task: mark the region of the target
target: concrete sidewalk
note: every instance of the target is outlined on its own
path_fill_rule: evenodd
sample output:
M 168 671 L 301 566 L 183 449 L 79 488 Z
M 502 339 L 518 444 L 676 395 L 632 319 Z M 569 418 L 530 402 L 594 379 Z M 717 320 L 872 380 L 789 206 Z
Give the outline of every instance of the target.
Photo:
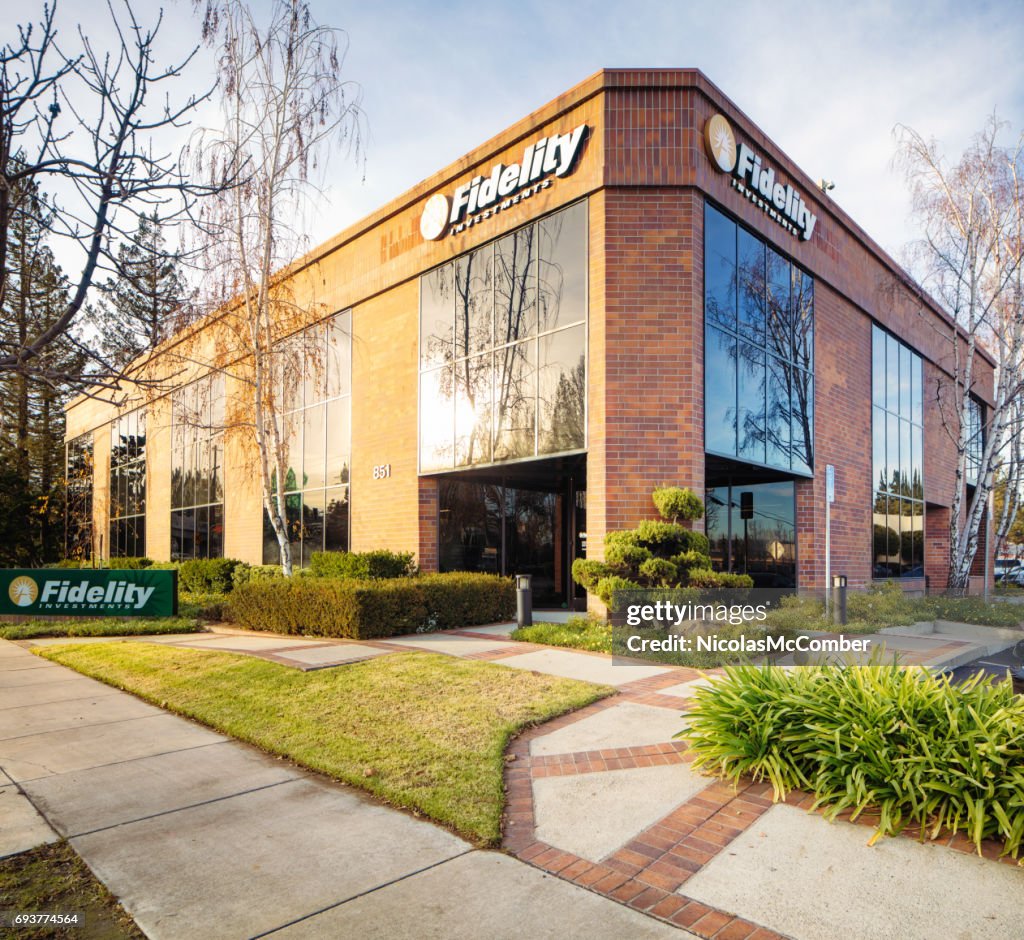
M 444 829 L 381 805 L 351 789 L 302 770 L 40 658 L 9 642 L 0 642 L 0 857 L 64 837 L 152 938 L 334 937 L 389 938 L 513 938 L 525 937 L 656 938 L 681 936 L 677 929 L 504 854 L 477 850 Z

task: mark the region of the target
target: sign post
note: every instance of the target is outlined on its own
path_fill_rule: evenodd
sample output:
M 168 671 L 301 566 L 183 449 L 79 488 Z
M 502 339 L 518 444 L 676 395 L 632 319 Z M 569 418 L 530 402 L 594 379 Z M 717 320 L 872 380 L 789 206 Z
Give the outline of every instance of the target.
M 831 522 L 831 505 L 835 500 L 835 467 L 829 463 L 826 467 L 826 493 L 825 516 L 825 615 L 828 620 L 830 613 L 830 602 L 831 568 L 830 560 L 831 552 L 830 526 Z
M 153 617 L 174 616 L 177 612 L 177 570 L 163 570 L 59 569 L 14 569 L 0 570 L 0 614 L 29 616 L 118 617 Z

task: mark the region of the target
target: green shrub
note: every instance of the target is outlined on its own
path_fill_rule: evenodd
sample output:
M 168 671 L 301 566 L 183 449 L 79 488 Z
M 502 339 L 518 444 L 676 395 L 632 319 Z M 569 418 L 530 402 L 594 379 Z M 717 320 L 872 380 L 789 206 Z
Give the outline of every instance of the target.
M 422 589 L 427 611 L 427 627 L 432 630 L 440 630 L 505 621 L 515 617 L 516 609 L 515 585 L 512 579 L 493 575 L 465 572 L 423 575 L 415 579 Z
M 709 589 L 748 589 L 753 587 L 753 579 L 748 575 L 736 573 L 717 572 L 709 568 L 701 569 L 689 569 L 689 584 L 694 587 Z
M 572 563 L 572 579 L 590 593 L 596 593 L 597 582 L 606 575 L 608 566 L 604 563 L 596 560 L 578 558 Z
M 244 583 L 280 579 L 284 577 L 281 565 L 238 565 L 232 573 L 232 581 L 233 589 Z
M 512 580 L 490 575 L 470 573 L 454 573 L 364 581 L 347 578 L 317 577 L 253 580 L 237 586 L 229 599 L 229 617 L 241 626 L 280 633 L 364 639 L 467 626 L 512 618 L 516 606 Z
M 639 565 L 639 573 L 647 582 L 660 586 L 670 586 L 678 582 L 678 571 L 677 566 L 667 559 L 650 557 Z
M 413 552 L 393 552 L 381 549 L 362 552 L 313 552 L 310 569 L 313 575 L 319 577 L 348 578 L 370 580 L 410 577 L 417 573 Z
M 149 570 L 179 570 L 182 563 L 178 561 L 161 561 L 159 562 L 154 562 L 149 566 Z
M 115 570 L 137 570 L 149 568 L 154 562 L 147 557 L 137 557 L 127 556 L 125 557 L 110 558 L 105 564 L 105 567 Z
M 624 540 L 611 541 L 606 547 L 605 556 L 605 562 L 609 567 L 626 570 L 631 569 L 638 569 L 647 561 L 653 559 L 652 552 L 648 549 Z
M 643 590 L 634 582 L 619 576 L 612 575 L 603 577 L 597 582 L 594 592 L 607 607 L 622 607 L 628 603 L 628 595 Z
M 745 775 L 771 783 L 778 800 L 794 789 L 810 790 L 832 818 L 845 811 L 880 814 L 875 839 L 913 825 L 934 839 L 945 830 L 964 832 L 979 849 L 984 838 L 1003 840 L 1006 852 L 1017 857 L 1024 837 L 1024 698 L 1014 696 L 1010 680 L 995 685 L 979 674 L 959 686 L 922 668 L 905 670 L 875 662 L 862 666 L 815 666 L 793 671 L 749 666 L 729 667 L 725 678 L 697 691 L 684 735 L 695 755 L 694 766 L 735 782 Z
M 688 488 L 672 486 L 655 489 L 652 495 L 652 499 L 661 516 L 670 522 L 677 523 L 681 520 L 691 521 L 701 518 L 704 513 L 704 507 L 701 499 Z
M 518 628 L 512 632 L 511 639 L 518 641 L 531 642 L 554 646 L 586 650 L 611 654 L 612 650 L 612 627 L 600 618 L 588 617 L 572 617 L 565 623 L 538 623 L 528 627 Z
M 222 621 L 227 619 L 229 597 L 227 593 L 219 592 L 193 592 L 183 590 L 179 592 L 179 616 L 195 618 L 205 621 Z
M 233 576 L 236 569 L 244 563 L 236 559 L 229 558 L 190 559 L 181 563 L 179 569 L 179 585 L 181 589 L 196 593 L 226 593 L 232 590 L 234 583 Z

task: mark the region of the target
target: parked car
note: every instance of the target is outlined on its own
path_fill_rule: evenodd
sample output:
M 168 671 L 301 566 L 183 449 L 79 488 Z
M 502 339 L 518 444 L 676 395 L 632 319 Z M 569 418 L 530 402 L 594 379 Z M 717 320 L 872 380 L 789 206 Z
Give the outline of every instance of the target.
M 1012 584 L 1020 587 L 1024 587 L 1024 565 L 1019 564 L 1015 567 L 1007 570 L 996 577 L 997 582 L 1003 584 Z

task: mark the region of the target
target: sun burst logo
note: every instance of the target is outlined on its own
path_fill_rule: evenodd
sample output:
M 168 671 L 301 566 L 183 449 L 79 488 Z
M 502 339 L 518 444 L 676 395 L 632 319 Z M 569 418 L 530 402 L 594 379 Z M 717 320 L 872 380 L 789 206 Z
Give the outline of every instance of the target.
M 9 586 L 8 592 L 10 599 L 16 606 L 27 607 L 34 603 L 38 595 L 38 587 L 35 581 L 27 576 L 19 576 L 12 580 Z
M 449 201 L 445 195 L 438 193 L 430 197 L 425 204 L 420 223 L 421 234 L 425 240 L 436 240 L 442 235 L 448 225 Z
M 704 129 L 704 142 L 709 157 L 722 172 L 731 173 L 736 166 L 737 158 L 737 148 L 735 136 L 727 119 L 722 114 L 714 114 L 706 123 Z

